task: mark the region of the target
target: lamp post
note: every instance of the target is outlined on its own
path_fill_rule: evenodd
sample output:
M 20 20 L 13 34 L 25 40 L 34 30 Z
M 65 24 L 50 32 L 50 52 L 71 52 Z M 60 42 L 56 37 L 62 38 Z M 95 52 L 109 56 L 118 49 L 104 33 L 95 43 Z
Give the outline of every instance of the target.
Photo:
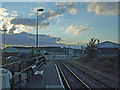
M 80 43 L 78 41 L 77 45 L 78 43 L 78 54 L 80 58 L 80 49 L 79 45 Z
M 41 11 L 45 11 L 42 9 L 37 9 L 37 25 L 36 38 L 36 64 L 38 61 L 38 12 Z
M 4 47 L 3 45 L 3 51 L 4 49 L 3 54 L 3 59 L 5 59 L 5 35 L 7 31 L 7 27 L 5 23 L 3 23 L 3 28 L 2 26 L 3 30 L 2 29 L 3 33 L 3 38 L 4 38 L 3 43 Z

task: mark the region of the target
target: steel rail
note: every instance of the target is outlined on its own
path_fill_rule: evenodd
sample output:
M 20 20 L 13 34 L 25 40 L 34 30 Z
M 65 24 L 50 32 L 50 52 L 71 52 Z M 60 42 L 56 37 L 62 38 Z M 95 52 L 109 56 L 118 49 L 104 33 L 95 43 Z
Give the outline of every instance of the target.
M 59 71 L 62 78 L 63 83 L 66 89 L 72 90 L 64 74 L 63 73 L 63 72 L 58 63 L 56 63 Z
M 89 90 L 91 90 L 91 88 L 79 77 L 71 70 L 70 71 L 70 67 L 69 69 L 65 64 L 61 62 L 61 63 L 72 75 L 79 81 Z
M 69 64 L 74 68 L 80 71 L 86 75 L 90 77 L 103 85 L 110 89 L 115 90 L 117 90 L 108 85 L 99 80 L 91 75 L 80 69 L 71 64 L 67 62 Z M 64 64 L 66 63 L 61 62 Z

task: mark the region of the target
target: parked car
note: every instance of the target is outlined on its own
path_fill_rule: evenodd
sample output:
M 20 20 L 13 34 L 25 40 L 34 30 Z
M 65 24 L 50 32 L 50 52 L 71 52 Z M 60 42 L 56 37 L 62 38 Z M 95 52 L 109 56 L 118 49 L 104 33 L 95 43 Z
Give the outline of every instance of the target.
M 10 56 L 5 59 L 17 59 L 19 58 L 14 56 Z

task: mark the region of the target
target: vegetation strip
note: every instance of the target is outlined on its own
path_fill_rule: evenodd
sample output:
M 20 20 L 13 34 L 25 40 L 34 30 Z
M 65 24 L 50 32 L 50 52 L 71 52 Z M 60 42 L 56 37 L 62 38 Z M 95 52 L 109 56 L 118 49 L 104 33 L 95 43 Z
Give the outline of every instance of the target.
M 69 63 L 71 66 L 84 73 L 84 74 L 89 76 L 95 80 L 99 82 L 105 86 L 111 89 L 115 89 L 113 88 L 110 86 L 109 86 L 96 78 L 86 72 L 85 72 L 79 68 L 78 68 L 73 65 Z

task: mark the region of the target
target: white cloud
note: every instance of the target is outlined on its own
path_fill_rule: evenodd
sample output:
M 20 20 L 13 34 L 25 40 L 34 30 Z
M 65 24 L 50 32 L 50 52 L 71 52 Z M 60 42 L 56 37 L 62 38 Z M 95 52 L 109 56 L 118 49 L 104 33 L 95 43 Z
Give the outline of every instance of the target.
M 42 3 L 45 2 L 68 2 L 72 1 L 77 2 L 97 2 L 95 1 L 104 2 L 119 2 L 119 0 L 5 0 L 2 2 L 39 2 L 37 3 L 42 2 Z
M 72 5 L 76 3 L 74 2 L 60 2 L 56 3 L 56 6 L 60 6 L 67 5 Z
M 0 30 L 3 30 L 2 26 L 3 28 L 3 24 L 5 24 L 7 28 L 7 33 L 9 33 L 12 28 L 13 24 L 10 23 L 11 20 L 15 18 L 13 17 L 3 17 L 1 22 L 0 23 Z
M 66 34 L 72 32 L 74 35 L 78 35 L 82 32 L 88 29 L 87 28 L 85 25 L 78 27 L 75 25 L 70 25 L 69 27 L 65 32 Z
M 5 24 L 7 27 L 7 33 L 19 33 L 25 31 L 23 32 L 28 32 L 31 28 L 31 27 L 20 25 L 16 25 L 11 23 L 11 20 L 15 19 L 17 15 L 17 12 L 16 11 L 12 11 L 12 12 L 9 17 L 6 16 L 9 16 L 5 14 L 8 13 L 7 10 L 8 9 L 2 8 L 0 10 L 1 10 L 0 14 L 1 13 L 3 14 L 0 16 L 2 20 L 0 23 L 0 30 L 3 30 L 2 26 L 3 28 L 3 24 Z M 4 14 L 6 15 L 3 15 Z
M 31 16 L 35 16 L 35 14 L 31 13 L 28 14 Z
M 7 9 L 3 8 L 0 8 L 1 12 L 0 13 L 0 30 L 2 30 L 3 23 L 5 23 L 7 27 L 7 33 L 16 33 L 25 32 L 29 32 L 31 29 L 36 28 L 36 19 L 26 18 L 20 18 L 16 17 L 19 15 L 17 15 L 17 11 L 13 11 L 10 13 L 7 12 Z M 39 19 L 39 28 L 45 28 L 49 26 L 49 22 L 45 22 L 44 20 L 44 23 L 42 19 L 41 22 Z M 7 15 L 11 14 L 10 15 L 10 16 Z M 14 29 L 13 27 L 14 25 Z
M 72 9 L 68 9 L 69 13 L 73 15 L 76 15 L 77 11 L 77 9 L 75 8 L 70 8 Z
M 58 2 L 60 3 L 56 3 L 56 7 L 57 5 L 59 9 L 62 10 L 68 11 L 71 15 L 76 15 L 77 11 L 76 4 L 75 2 Z
M 118 12 L 118 3 L 116 2 L 97 2 L 99 3 L 93 2 L 95 3 L 89 3 L 87 8 L 88 12 L 94 12 L 99 15 L 101 14 L 102 15 L 116 15 Z
M 67 12 L 71 14 L 71 15 L 75 15 L 77 12 L 76 6 L 75 4 L 77 3 L 73 2 L 67 2 L 63 3 L 59 3 L 59 4 L 58 6 L 56 2 L 57 8 L 58 9 L 51 10 L 53 9 L 48 9 L 47 11 L 42 13 L 42 12 L 40 13 L 38 19 L 39 17 L 39 28 L 48 28 L 49 26 L 49 20 L 53 19 L 57 20 L 56 23 L 59 23 L 61 21 L 59 17 L 64 16 L 64 13 Z M 36 28 L 36 18 L 18 18 L 17 15 L 17 11 L 12 11 L 11 15 L 10 13 L 11 17 L 8 18 L 14 17 L 13 18 L 9 20 L 9 24 L 12 25 L 14 25 L 16 28 L 17 29 L 11 32 L 15 33 L 18 33 L 19 31 L 19 33 L 23 31 L 27 32 L 27 30 L 28 32 L 31 28 Z M 30 17 L 31 16 L 37 15 L 34 13 L 38 10 L 37 9 L 41 8 L 44 9 L 43 7 L 36 7 L 38 8 L 34 8 L 32 13 L 29 13 Z M 25 27 L 29 27 L 30 29 L 23 29 L 23 25 Z M 3 10 L 4 14 L 5 12 L 8 10 L 4 9 Z M 6 19 L 3 20 L 6 21 Z M 21 29 L 23 30 L 20 30 Z M 8 31 L 9 33 L 9 30 Z
M 74 6 L 76 6 L 74 2 L 66 2 L 68 3 L 63 3 L 63 7 L 62 4 L 58 3 L 61 5 L 58 6 L 57 4 L 57 9 L 53 10 L 49 9 L 45 12 L 41 13 L 38 18 L 39 18 L 39 24 L 40 28 L 45 28 L 49 26 L 49 22 L 46 20 L 57 19 L 57 22 L 61 22 L 60 21 L 59 17 L 61 16 L 65 16 L 64 15 L 65 12 L 69 12 L 70 14 L 75 15 L 77 12 L 76 7 Z M 12 20 L 11 19 L 11 23 L 17 25 L 22 25 L 34 27 L 36 26 L 36 19 L 26 18 L 16 18 Z M 42 7 L 41 7 L 34 8 L 34 11 L 37 11 L 38 8 L 42 8 L 45 9 Z M 32 14 L 30 13 L 29 15 L 34 15 L 34 13 Z
M 60 3 L 56 3 L 56 6 L 61 6 L 66 2 L 58 2 Z
M 41 14 L 41 16 L 42 18 L 50 20 L 57 17 L 64 16 L 64 14 L 63 13 L 59 13 L 58 14 L 59 10 L 54 10 L 48 9 L 45 13 Z
M 15 14 L 10 14 L 11 16 L 15 17 L 19 16 Z
M 3 8 L 0 8 L 1 12 L 0 13 L 1 22 L 0 23 L 0 30 L 3 30 L 2 26 L 3 28 L 3 24 L 5 24 L 7 28 L 7 33 L 13 33 L 16 28 L 16 26 L 15 25 L 11 23 L 11 20 L 15 19 L 15 18 L 17 15 L 17 11 L 13 11 L 10 13 L 8 13 L 7 9 Z M 10 16 L 7 15 L 11 14 L 10 15 Z
M 11 11 L 16 14 L 17 14 L 17 11 Z
M 0 9 L 3 12 L 0 12 L 0 16 L 1 14 L 0 19 L 4 20 L 1 22 L 4 23 L 2 22 L 7 23 L 8 29 L 8 34 L 9 32 L 13 33 L 11 32 L 15 33 L 19 33 L 24 31 L 25 32 L 30 32 L 28 31 L 32 29 L 30 28 L 36 28 L 36 18 L 18 18 L 17 11 L 13 11 L 10 13 L 7 12 L 7 9 L 3 8 Z M 56 9 L 53 10 L 49 9 L 45 12 L 41 13 L 38 18 L 39 18 L 39 28 L 45 28 L 49 27 L 49 23 L 48 21 L 52 19 L 56 19 L 58 21 L 56 21 L 57 23 L 61 21 L 59 17 L 64 16 L 64 13 L 67 12 L 72 15 L 74 15 L 78 12 L 77 11 L 76 7 L 75 2 L 66 2 L 62 4 L 60 2 L 59 4 L 61 5 L 57 5 L 57 9 Z M 36 11 L 32 13 L 29 13 L 29 15 L 34 15 L 34 14 L 37 10 L 38 8 L 42 8 L 45 9 L 42 7 L 38 7 L 36 8 L 35 7 L 33 11 Z M 14 30 L 12 29 L 13 25 L 15 27 Z M 8 18 L 7 16 L 10 14 L 10 15 Z M 28 29 L 23 29 L 26 28 Z
M 21 25 L 16 25 L 16 29 L 12 32 L 15 33 L 19 33 L 24 32 L 28 32 L 32 29 L 34 29 L 32 27 Z
M 35 28 L 37 24 L 36 23 L 36 19 L 30 18 L 13 18 L 15 19 L 11 20 L 11 23 L 17 25 L 21 25 L 33 27 Z M 40 28 L 44 28 L 49 27 L 49 22 L 44 22 L 46 21 L 40 20 L 41 19 L 43 18 L 40 18 L 38 23 L 38 25 Z
M 57 20 L 58 24 L 61 20 L 59 19 Z
M 8 14 L 7 9 L 3 8 L 0 8 L 0 17 L 5 17 L 9 15 L 9 12 Z

